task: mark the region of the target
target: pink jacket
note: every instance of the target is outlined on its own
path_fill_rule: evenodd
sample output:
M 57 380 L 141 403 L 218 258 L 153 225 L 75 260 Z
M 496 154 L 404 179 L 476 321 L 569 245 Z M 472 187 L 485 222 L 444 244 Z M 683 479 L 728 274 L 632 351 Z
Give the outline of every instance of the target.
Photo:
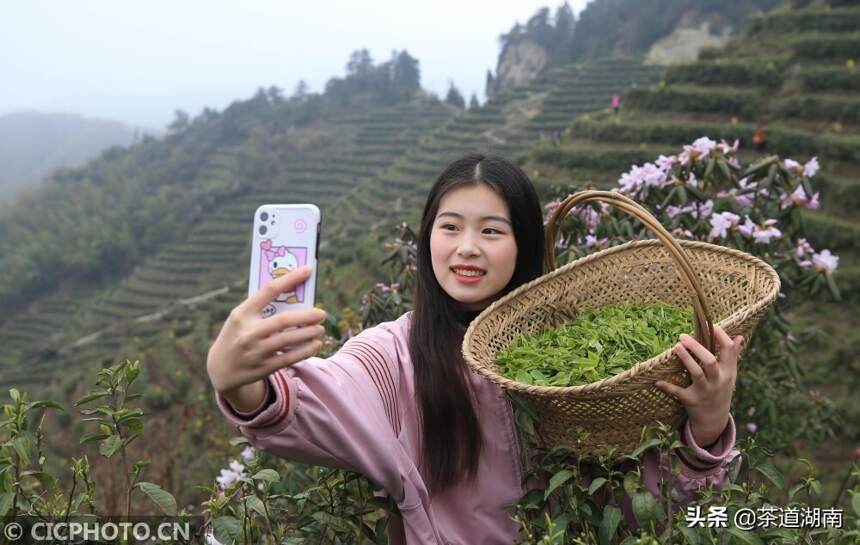
M 239 414 L 216 391 L 216 401 L 223 414 L 254 447 L 296 462 L 348 469 L 359 473 L 389 493 L 396 502 L 403 518 L 389 517 L 389 541 L 393 545 L 509 545 L 519 538 L 518 525 L 509 519 L 506 504 L 517 503 L 524 493 L 522 485 L 523 470 L 510 403 L 498 386 L 470 370 L 469 377 L 479 403 L 476 409 L 481 423 L 484 443 L 475 487 L 459 485 L 431 498 L 417 467 L 419 438 L 412 367 L 407 342 L 411 311 L 396 320 L 368 328 L 349 340 L 337 353 L 326 359 L 313 357 L 271 374 L 266 385 L 274 391 L 274 403 L 265 401 L 254 411 Z M 697 458 L 684 463 L 677 486 L 681 503 L 689 499 L 697 488 L 706 484 L 722 485 L 727 480 L 727 464 L 736 456 L 734 423 L 732 418 L 723 434 L 707 451 L 695 444 L 688 424 L 683 428 L 682 439 L 696 450 Z M 655 453 L 647 453 L 643 465 L 644 484 L 656 493 L 661 472 Z

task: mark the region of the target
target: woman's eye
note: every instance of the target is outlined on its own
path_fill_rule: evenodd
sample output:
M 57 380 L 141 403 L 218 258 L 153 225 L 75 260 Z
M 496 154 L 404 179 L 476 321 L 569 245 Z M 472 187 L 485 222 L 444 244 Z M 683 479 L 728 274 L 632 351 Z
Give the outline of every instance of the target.
M 451 228 L 456 229 L 456 226 L 455 226 L 451 224 L 445 224 L 441 226 L 442 229 L 447 230 L 452 230 L 448 228 Z
M 493 232 L 489 234 L 503 234 L 502 232 L 494 228 L 488 228 L 484 230 L 487 231 L 491 231 Z

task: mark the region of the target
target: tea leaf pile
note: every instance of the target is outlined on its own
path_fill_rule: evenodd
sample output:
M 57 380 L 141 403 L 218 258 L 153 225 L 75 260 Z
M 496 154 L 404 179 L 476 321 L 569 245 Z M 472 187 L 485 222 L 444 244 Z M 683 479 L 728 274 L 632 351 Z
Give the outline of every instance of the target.
M 496 355 L 500 374 L 517 382 L 545 386 L 572 386 L 590 383 L 627 370 L 637 363 L 658 355 L 676 343 L 681 333 L 689 333 L 693 330 L 692 307 L 682 308 L 660 302 L 645 304 L 617 304 L 585 311 L 563 327 L 544 330 L 539 334 L 519 338 L 511 346 Z

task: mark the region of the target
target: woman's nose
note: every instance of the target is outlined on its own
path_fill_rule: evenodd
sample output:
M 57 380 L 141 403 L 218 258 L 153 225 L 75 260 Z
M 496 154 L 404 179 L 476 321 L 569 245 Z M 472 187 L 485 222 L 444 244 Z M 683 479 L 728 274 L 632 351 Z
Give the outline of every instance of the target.
M 464 236 L 460 241 L 457 250 L 458 255 L 474 255 L 480 252 L 478 245 L 474 242 L 470 236 Z

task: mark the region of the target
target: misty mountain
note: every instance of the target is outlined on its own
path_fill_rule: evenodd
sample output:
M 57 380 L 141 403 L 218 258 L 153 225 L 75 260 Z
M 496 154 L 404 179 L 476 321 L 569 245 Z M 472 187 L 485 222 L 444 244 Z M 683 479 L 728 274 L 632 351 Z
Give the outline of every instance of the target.
M 73 114 L 23 111 L 0 115 L 0 201 L 8 201 L 21 189 L 37 185 L 45 175 L 60 167 L 79 166 L 111 146 L 127 146 L 137 140 L 144 131 L 115 121 L 92 119 Z

